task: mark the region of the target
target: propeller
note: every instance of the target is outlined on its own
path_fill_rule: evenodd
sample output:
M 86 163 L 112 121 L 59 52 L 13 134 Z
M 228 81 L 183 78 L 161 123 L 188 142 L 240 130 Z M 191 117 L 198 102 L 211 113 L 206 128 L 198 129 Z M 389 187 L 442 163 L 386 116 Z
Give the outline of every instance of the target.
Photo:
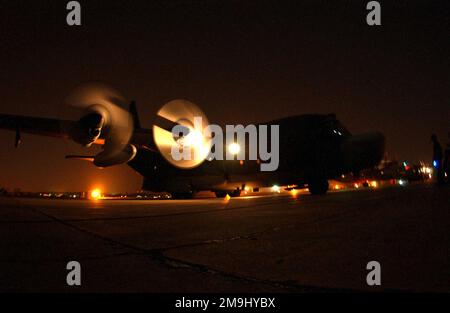
M 74 141 L 88 147 L 100 139 L 104 139 L 103 151 L 93 158 L 94 164 L 99 167 L 105 167 L 128 162 L 135 157 L 137 150 L 130 142 L 134 129 L 134 124 L 139 128 L 140 124 L 136 114 L 134 118 L 129 112 L 123 109 L 127 102 L 119 92 L 107 85 L 99 82 L 92 82 L 76 87 L 65 100 L 65 104 L 82 110 L 82 115 L 69 134 Z M 204 135 L 204 130 L 209 124 L 207 118 L 197 105 L 186 100 L 174 100 L 167 103 L 158 111 L 156 122 L 153 126 L 153 139 L 159 151 L 168 162 L 177 167 L 187 169 L 199 166 L 209 155 L 212 143 L 210 138 Z M 181 158 L 174 157 L 173 151 L 178 151 Z M 136 107 L 132 104 L 131 111 L 136 113 Z M 80 156 L 68 156 L 72 158 L 80 158 Z
M 83 126 L 95 126 L 91 130 L 93 138 L 100 134 L 95 130 L 100 130 L 107 139 L 105 143 L 113 146 L 118 149 L 125 147 L 128 143 L 132 135 L 133 127 L 133 121 L 130 113 L 122 108 L 127 104 L 125 98 L 117 91 L 111 87 L 105 84 L 97 82 L 91 82 L 76 87 L 68 96 L 65 100 L 65 103 L 73 107 L 81 109 L 85 112 L 80 120 Z
M 90 82 L 76 87 L 65 99 L 65 104 L 82 110 L 82 116 L 70 132 L 71 138 L 78 143 L 89 147 L 102 136 L 105 140 L 102 152 L 94 158 L 94 164 L 100 167 L 105 167 L 122 163 L 127 162 L 136 156 L 136 148 L 129 144 L 133 131 L 133 119 L 129 112 L 123 109 L 127 102 L 123 96 L 117 91 L 111 87 L 103 83 L 97 82 Z
M 157 113 L 157 118 L 153 128 L 153 135 L 155 144 L 162 155 L 168 162 L 177 167 L 185 169 L 193 168 L 199 166 L 206 159 L 210 152 L 212 142 L 211 138 L 204 136 L 204 130 L 209 124 L 206 116 L 197 105 L 186 100 L 177 99 L 166 103 Z M 184 157 L 175 157 L 173 153 L 174 150 L 179 152 Z

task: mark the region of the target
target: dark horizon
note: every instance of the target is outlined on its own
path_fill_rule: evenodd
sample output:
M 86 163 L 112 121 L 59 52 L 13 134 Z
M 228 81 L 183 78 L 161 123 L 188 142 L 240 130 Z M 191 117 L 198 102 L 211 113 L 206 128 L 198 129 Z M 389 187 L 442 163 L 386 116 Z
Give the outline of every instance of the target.
M 198 103 L 212 123 L 227 124 L 262 122 L 292 115 L 312 113 L 333 113 L 353 133 L 377 130 L 383 132 L 387 139 L 387 154 L 390 159 L 431 162 L 431 134 L 436 133 L 444 147 L 450 130 L 449 90 L 450 48 L 448 37 L 450 4 L 444 1 L 397 1 L 393 3 L 382 2 L 382 27 L 369 27 L 366 23 L 366 1 L 310 1 L 282 3 L 275 1 L 107 1 L 80 1 L 82 8 L 82 27 L 70 27 L 65 24 L 67 1 L 18 1 L 3 3 L 0 15 L 0 92 L 1 96 L 0 113 L 75 119 L 68 108 L 62 106 L 62 101 L 72 88 L 83 82 L 95 80 L 104 81 L 122 92 L 127 98 L 136 100 L 143 126 L 149 129 L 156 111 L 169 100 L 183 98 Z M 71 142 L 23 134 L 23 143 L 19 149 L 14 149 L 14 132 L 0 131 L 0 187 L 19 188 L 29 191 L 54 191 L 89 190 L 97 186 L 108 192 L 133 191 L 141 188 L 141 177 L 126 165 L 101 170 L 86 162 L 65 160 L 67 154 L 85 154 L 87 150 Z

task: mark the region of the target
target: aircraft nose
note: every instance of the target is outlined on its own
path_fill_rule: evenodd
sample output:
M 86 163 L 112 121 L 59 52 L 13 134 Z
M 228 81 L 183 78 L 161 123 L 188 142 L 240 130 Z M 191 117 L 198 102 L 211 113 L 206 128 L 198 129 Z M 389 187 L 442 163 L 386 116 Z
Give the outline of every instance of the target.
M 345 167 L 352 171 L 368 168 L 375 166 L 380 162 L 384 155 L 385 145 L 385 136 L 380 132 L 373 132 L 362 134 L 349 137 L 342 145 L 342 160 Z

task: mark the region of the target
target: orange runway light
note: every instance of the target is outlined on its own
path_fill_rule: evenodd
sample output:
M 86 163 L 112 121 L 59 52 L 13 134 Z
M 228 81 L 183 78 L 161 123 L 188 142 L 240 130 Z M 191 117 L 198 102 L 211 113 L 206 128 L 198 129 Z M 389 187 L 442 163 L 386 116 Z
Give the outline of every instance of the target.
M 90 195 L 91 199 L 96 200 L 101 199 L 102 195 L 101 190 L 99 189 L 95 189 L 91 191 Z
M 298 190 L 294 189 L 293 189 L 290 191 L 292 196 L 295 197 L 297 196 L 298 192 Z

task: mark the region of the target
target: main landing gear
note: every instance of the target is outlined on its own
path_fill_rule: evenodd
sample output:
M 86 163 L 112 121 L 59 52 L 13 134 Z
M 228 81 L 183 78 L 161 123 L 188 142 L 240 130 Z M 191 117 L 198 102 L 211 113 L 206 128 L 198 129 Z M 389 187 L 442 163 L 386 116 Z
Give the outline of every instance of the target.
M 239 197 L 241 193 L 241 190 L 237 189 L 236 190 L 230 191 L 223 190 L 219 190 L 215 191 L 215 194 L 217 198 L 224 198 L 228 195 L 227 194 L 231 197 Z
M 308 183 L 308 189 L 311 194 L 316 195 L 322 195 L 327 193 L 329 187 L 328 180 L 326 179 L 317 178 L 312 180 Z

